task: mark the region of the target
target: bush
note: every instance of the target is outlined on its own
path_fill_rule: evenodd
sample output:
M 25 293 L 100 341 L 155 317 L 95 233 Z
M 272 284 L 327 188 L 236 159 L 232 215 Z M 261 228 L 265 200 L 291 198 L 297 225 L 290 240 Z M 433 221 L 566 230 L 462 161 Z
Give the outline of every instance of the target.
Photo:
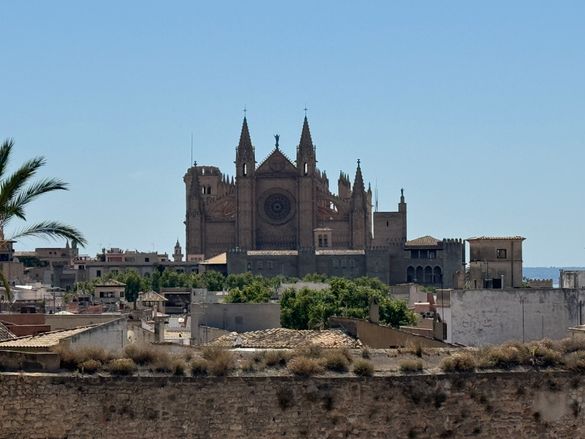
M 91 359 L 90 359 L 79 364 L 78 367 L 81 373 L 93 374 L 99 370 L 103 364 L 99 361 Z
M 510 343 L 499 346 L 494 346 L 485 348 L 479 351 L 478 356 L 479 357 L 477 366 L 482 369 L 503 369 L 508 370 L 521 365 L 527 364 L 530 357 L 530 353 L 524 344 Z
M 234 367 L 234 363 L 235 363 L 233 355 L 229 350 L 222 348 L 212 348 L 210 349 L 206 348 L 203 353 L 203 357 L 207 360 L 208 364 L 208 370 L 212 375 L 219 376 L 224 376 L 228 374 Z
M 585 373 L 585 352 L 581 351 L 576 351 L 569 354 L 565 359 L 565 366 L 568 370 L 579 373 Z
M 136 364 L 132 359 L 128 358 L 124 358 L 120 359 L 116 359 L 109 361 L 108 368 L 111 374 L 116 375 L 130 375 L 134 373 L 136 369 Z
M 296 375 L 301 376 L 309 376 L 321 373 L 324 371 L 323 367 L 320 361 L 316 359 L 302 356 L 297 356 L 289 361 L 287 367 L 289 371 Z
M 107 363 L 112 357 L 101 347 L 92 346 L 88 347 L 82 348 L 73 352 L 76 356 L 79 363 L 84 362 L 88 360 L 94 360 L 103 363 Z
M 548 347 L 539 344 L 531 345 L 531 362 L 534 367 L 538 367 L 542 368 L 553 367 L 559 366 L 563 364 L 562 355 L 558 352 Z
M 203 376 L 208 374 L 208 364 L 207 360 L 201 359 L 193 359 L 190 364 L 191 370 L 191 374 L 194 376 Z
M 66 348 L 60 347 L 62 346 L 58 346 L 53 349 L 53 351 L 59 354 L 60 358 L 60 367 L 64 369 L 71 370 L 76 370 L 78 366 L 78 362 L 77 355 L 73 352 Z
M 366 347 L 364 347 L 361 352 L 361 355 L 363 359 L 370 359 L 371 355 L 371 354 L 368 348 Z
M 565 353 L 570 353 L 578 351 L 585 351 L 585 338 L 576 338 L 572 337 L 570 338 L 566 338 L 560 341 L 560 349 Z
M 399 368 L 402 373 L 412 373 L 419 372 L 423 370 L 423 364 L 421 360 L 415 360 L 407 359 L 402 361 L 401 361 L 399 365 Z
M 461 352 L 453 355 L 449 357 L 443 359 L 440 365 L 441 369 L 446 372 L 470 372 L 474 370 L 476 366 L 476 362 L 474 357 L 472 353 L 468 352 Z
M 179 358 L 174 358 L 172 364 L 172 371 L 173 375 L 177 376 L 181 376 L 185 375 L 185 372 L 187 368 L 186 362 L 183 359 Z
M 293 354 L 293 356 L 297 357 L 304 357 L 308 358 L 317 359 L 321 358 L 323 354 L 323 348 L 317 345 L 310 344 L 297 349 Z
M 356 360 L 353 366 L 353 372 L 355 375 L 368 377 L 372 376 L 374 372 L 374 368 L 371 362 L 361 359 L 357 360 Z
M 341 350 L 333 350 L 325 353 L 325 354 L 323 363 L 326 369 L 337 372 L 347 372 L 349 369 L 349 361 L 346 354 Z
M 154 363 L 159 357 L 159 351 L 155 347 L 148 345 L 144 345 L 132 344 L 125 347 L 125 353 L 127 357 L 133 360 L 136 364 L 141 365 L 145 365 Z
M 421 358 L 423 354 L 423 348 L 420 342 L 411 343 L 407 346 L 407 352 L 417 356 L 417 357 Z
M 264 362 L 268 367 L 281 366 L 285 367 L 291 356 L 291 355 L 288 351 L 278 350 L 269 350 L 264 353 L 263 358 Z
M 164 351 L 159 351 L 161 352 L 156 352 L 156 356 L 150 361 L 151 365 L 150 369 L 153 371 L 163 373 L 168 373 L 172 372 L 173 368 L 173 359 L 168 353 Z

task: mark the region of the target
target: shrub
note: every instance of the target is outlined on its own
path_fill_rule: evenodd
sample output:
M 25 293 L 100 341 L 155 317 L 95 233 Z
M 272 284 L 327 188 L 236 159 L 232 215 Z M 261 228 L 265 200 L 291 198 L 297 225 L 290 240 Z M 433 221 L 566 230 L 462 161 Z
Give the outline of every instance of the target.
M 100 361 L 89 359 L 79 364 L 78 367 L 81 373 L 93 374 L 99 370 L 102 364 Z
M 310 344 L 297 349 L 293 354 L 293 356 L 298 357 L 304 357 L 308 358 L 317 359 L 321 358 L 323 354 L 323 348 L 317 345 Z
M 60 358 L 60 367 L 64 369 L 71 370 L 76 370 L 78 365 L 77 355 L 73 352 L 66 348 L 58 346 L 53 349 L 53 351 L 59 354 Z
M 134 373 L 136 369 L 136 364 L 132 359 L 128 358 L 123 358 L 119 359 L 114 359 L 109 362 L 108 367 L 110 371 L 114 375 L 130 375 Z
M 185 375 L 185 372 L 187 368 L 186 362 L 183 359 L 179 358 L 174 358 L 172 362 L 172 371 L 173 375 L 177 376 L 181 376 Z
M 133 360 L 136 364 L 141 365 L 152 364 L 158 359 L 159 355 L 159 351 L 154 347 L 149 345 L 144 345 L 132 344 L 125 347 L 125 353 L 127 357 Z
M 366 347 L 364 347 L 361 352 L 361 357 L 364 359 L 370 359 L 371 355 L 371 354 L 368 348 Z
M 242 371 L 247 372 L 254 372 L 257 370 L 258 366 L 262 366 L 264 364 L 261 362 L 255 361 L 255 359 L 254 358 L 251 358 L 244 360 L 241 365 L 241 367 Z
M 164 373 L 168 373 L 172 372 L 173 368 L 173 359 L 167 352 L 163 351 L 158 351 L 160 352 L 156 352 L 156 356 L 150 361 L 151 365 L 150 369 L 157 372 Z
M 374 368 L 371 362 L 361 359 L 357 360 L 356 360 L 353 366 L 353 372 L 355 375 L 368 377 L 372 376 L 374 372 Z
M 417 357 L 421 358 L 423 354 L 423 348 L 420 342 L 411 343 L 407 346 L 407 351 L 412 354 L 417 356 Z
M 347 357 L 343 351 L 339 350 L 333 350 L 325 353 L 325 354 L 323 363 L 326 369 L 337 372 L 347 372 L 349 369 L 349 361 Z
M 482 369 L 503 369 L 507 370 L 528 363 L 530 356 L 528 349 L 522 344 L 511 343 L 498 346 L 494 346 L 485 348 L 479 351 L 478 356 L 478 367 Z
M 449 357 L 444 358 L 441 362 L 440 366 L 443 371 L 448 372 L 470 372 L 474 370 L 476 366 L 476 362 L 474 356 L 469 352 L 461 352 L 453 355 Z
M 74 351 L 74 355 L 75 354 L 79 363 L 84 362 L 88 360 L 93 360 L 98 361 L 102 363 L 106 363 L 112 358 L 103 348 L 94 346 L 90 346 Z
M 550 348 L 544 346 L 544 345 L 537 344 L 531 346 L 531 362 L 533 366 L 542 368 L 553 367 L 558 366 L 563 364 L 562 355 L 558 352 Z
M 585 351 L 585 338 L 576 338 L 572 337 L 570 338 L 566 338 L 560 341 L 560 349 L 565 353 L 570 353 L 578 351 Z
M 296 375 L 301 376 L 309 376 L 317 374 L 322 373 L 324 369 L 321 363 L 317 359 L 308 357 L 301 356 L 297 356 L 289 361 L 287 367 L 289 371 Z
M 585 352 L 581 351 L 577 351 L 571 353 L 565 357 L 565 365 L 566 369 L 576 372 L 581 373 L 585 373 Z
M 209 350 L 206 352 L 204 352 L 204 357 L 208 363 L 208 370 L 212 375 L 219 376 L 224 376 L 228 374 L 234 367 L 234 358 L 232 353 L 226 349 L 220 348 L 218 349 Z
M 190 364 L 191 370 L 191 374 L 194 376 L 203 376 L 208 374 L 208 364 L 207 360 L 201 359 L 193 359 Z
M 423 364 L 421 360 L 415 360 L 407 359 L 400 362 L 399 367 L 400 371 L 404 373 L 413 373 L 418 372 L 423 370 Z
M 291 355 L 288 351 L 278 350 L 270 350 L 265 352 L 263 358 L 264 362 L 268 367 L 279 366 L 285 367 L 291 356 Z

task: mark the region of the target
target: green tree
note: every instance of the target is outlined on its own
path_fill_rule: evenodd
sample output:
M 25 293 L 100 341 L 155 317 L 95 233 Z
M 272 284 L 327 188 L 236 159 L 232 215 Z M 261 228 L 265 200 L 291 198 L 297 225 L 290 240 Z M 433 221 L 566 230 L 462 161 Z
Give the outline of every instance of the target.
M 128 302 L 134 302 L 138 299 L 138 294 L 141 290 L 143 286 L 143 279 L 137 272 L 133 270 L 129 270 L 124 273 L 119 280 L 125 284 L 125 297 Z
M 211 270 L 209 271 L 205 271 L 202 275 L 202 279 L 206 287 L 210 291 L 223 291 L 225 279 L 224 275 L 216 271 Z
M 7 238 L 4 233 L 10 222 L 14 220 L 20 220 L 26 222 L 25 208 L 41 195 L 55 191 L 68 189 L 67 184 L 59 179 L 51 178 L 45 178 L 34 181 L 33 180 L 40 168 L 46 164 L 44 157 L 38 157 L 28 160 L 11 174 L 6 174 L 14 144 L 13 140 L 9 139 L 4 141 L 0 147 L 0 245 L 5 248 L 9 241 L 27 237 L 63 238 L 82 245 L 86 244 L 85 238 L 76 228 L 57 221 L 41 221 L 37 223 L 26 225 Z M 0 271 L 0 279 L 10 300 L 11 297 L 10 286 L 7 278 Z

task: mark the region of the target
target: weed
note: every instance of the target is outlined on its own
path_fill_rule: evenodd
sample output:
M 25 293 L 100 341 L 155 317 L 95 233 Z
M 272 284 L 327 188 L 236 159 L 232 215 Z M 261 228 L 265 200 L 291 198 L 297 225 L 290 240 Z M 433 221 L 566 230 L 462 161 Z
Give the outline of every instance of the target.
M 333 350 L 325 353 L 324 359 L 323 363 L 326 369 L 329 370 L 342 373 L 343 372 L 347 372 L 349 368 L 349 361 L 346 354 L 340 350 Z
M 412 373 L 419 372 L 423 370 L 423 364 L 421 360 L 415 360 L 407 359 L 402 361 L 401 361 L 399 365 L 399 368 L 402 373 Z
M 203 376 L 208 374 L 208 364 L 207 360 L 201 359 L 193 359 L 190 364 L 191 370 L 191 374 L 194 376 Z
M 99 361 L 93 359 L 89 359 L 85 361 L 78 364 L 78 369 L 79 369 L 81 373 L 93 374 L 98 371 L 101 367 L 102 363 Z
M 114 375 L 131 375 L 135 372 L 136 368 L 136 364 L 132 359 L 128 358 L 123 358 L 121 359 L 115 359 L 111 360 L 108 364 L 108 368 L 110 372 Z
M 448 372 L 470 372 L 475 370 L 476 364 L 474 356 L 469 352 L 461 352 L 445 358 L 441 362 L 440 367 L 443 371 Z
M 353 366 L 353 372 L 354 374 L 359 376 L 368 377 L 372 376 L 374 372 L 374 368 L 372 363 L 368 361 L 361 359 L 360 360 L 356 360 Z
M 320 361 L 314 358 L 306 357 L 302 356 L 298 356 L 291 359 L 288 363 L 287 367 L 289 371 L 296 375 L 301 376 L 309 376 L 317 374 L 322 373 L 324 369 Z

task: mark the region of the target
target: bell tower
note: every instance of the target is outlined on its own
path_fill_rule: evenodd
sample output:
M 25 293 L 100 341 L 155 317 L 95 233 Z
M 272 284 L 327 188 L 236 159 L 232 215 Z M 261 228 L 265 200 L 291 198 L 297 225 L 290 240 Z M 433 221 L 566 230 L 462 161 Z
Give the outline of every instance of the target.
M 255 169 L 256 165 L 254 148 L 252 144 L 247 122 L 246 116 L 244 116 L 239 143 L 236 149 L 236 158 L 235 162 L 236 168 L 236 245 L 242 249 L 253 249 L 255 246 L 255 206 L 254 202 L 255 186 Z

